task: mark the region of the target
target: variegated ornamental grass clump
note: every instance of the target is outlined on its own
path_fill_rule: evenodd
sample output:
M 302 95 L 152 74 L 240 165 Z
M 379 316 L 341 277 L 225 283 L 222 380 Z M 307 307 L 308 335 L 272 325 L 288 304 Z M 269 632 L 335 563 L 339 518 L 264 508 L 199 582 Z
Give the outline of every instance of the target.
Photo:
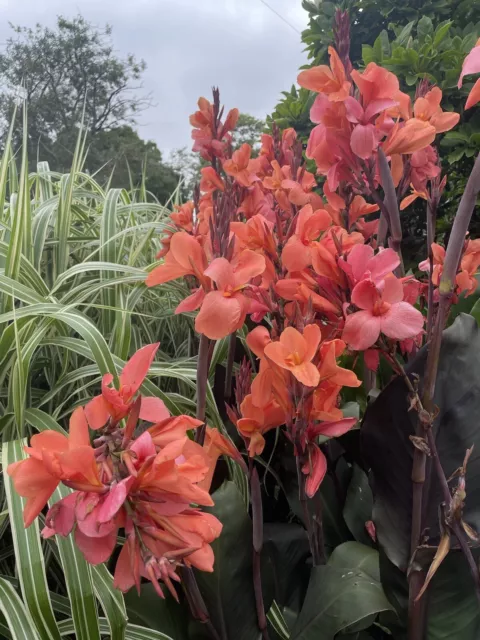
M 156 339 L 138 349 L 121 370 L 97 328 L 85 330 L 77 310 L 69 307 L 42 313 L 48 320 L 44 340 L 53 324 L 63 320 L 83 337 L 103 374 L 100 396 L 83 389 L 71 415 L 69 437 L 54 430 L 48 412 L 26 407 L 14 397 L 14 415 L 42 428 L 25 449 L 26 459 L 5 459 L 10 508 L 24 498 L 25 531 L 19 535 L 39 552 L 37 520 L 49 500 L 42 537 L 81 555 L 88 570 L 105 562 L 114 571 L 113 586 L 126 593 L 134 585 L 141 597 L 127 600 L 127 610 L 144 615 L 161 632 L 176 621 L 176 636 L 227 640 L 276 637 L 308 640 L 360 633 L 363 638 L 477 638 L 480 627 L 479 518 L 478 508 L 480 431 L 475 421 L 479 408 L 478 328 L 473 318 L 462 315 L 449 327 L 458 300 L 476 292 L 480 244 L 467 233 L 480 188 L 480 159 L 475 164 L 445 248 L 435 242 L 435 223 L 447 177 L 441 173 L 436 136 L 452 129 L 460 117 L 442 108 L 442 90 L 421 82 L 413 105 L 393 73 L 371 62 L 363 71 L 353 69 L 348 56 L 348 13 L 337 11 L 336 44 L 329 49 L 330 64 L 301 72 L 298 84 L 318 94 L 310 112 L 314 127 L 305 152 L 292 129 L 263 134 L 257 157 L 247 143 L 233 153 L 231 142 L 239 111 L 224 112 L 216 89 L 211 102 L 202 97 L 191 119 L 194 148 L 207 163 L 192 202 L 177 205 L 163 234 L 157 260 L 140 273 L 120 266 L 127 249 L 114 243 L 116 218 L 103 215 L 98 251 L 110 260 L 99 264 L 105 327 L 112 349 L 134 350 L 116 340 L 126 321 L 120 292 L 131 274 L 141 282 L 130 294 L 151 296 L 164 290 L 179 293 L 175 316 L 195 314 L 194 329 L 199 336 L 194 389 L 182 398 L 180 384 L 168 395 L 146 379 L 149 371 L 192 383 L 191 369 L 163 361 L 152 366 L 160 345 Z M 405 273 L 402 258 L 402 211 L 419 197 L 426 201 L 426 258 L 415 273 Z M 15 320 L 11 340 L 17 360 L 10 382 L 15 389 L 37 344 L 19 323 L 28 313 L 30 301 L 2 317 Z M 53 254 L 57 288 L 81 267 L 69 267 L 64 242 L 75 245 L 74 229 L 62 237 L 66 221 L 60 218 Z M 479 45 L 466 57 L 459 81 L 480 71 Z M 141 605 L 150 586 L 163 601 L 158 617 Z M 23 247 L 30 231 L 15 218 L 11 233 Z M 480 98 L 477 80 L 465 106 L 471 109 Z M 21 271 L 29 257 L 19 252 L 17 272 Z M 66 179 L 59 203 L 72 191 Z M 71 614 L 78 636 L 82 617 Z M 141 250 L 152 251 L 152 234 Z M 306 168 L 306 158 L 316 167 L 316 175 Z M 141 255 L 132 242 L 129 256 Z M 233 478 L 212 493 L 226 476 Z M 228 465 L 217 465 L 222 454 Z

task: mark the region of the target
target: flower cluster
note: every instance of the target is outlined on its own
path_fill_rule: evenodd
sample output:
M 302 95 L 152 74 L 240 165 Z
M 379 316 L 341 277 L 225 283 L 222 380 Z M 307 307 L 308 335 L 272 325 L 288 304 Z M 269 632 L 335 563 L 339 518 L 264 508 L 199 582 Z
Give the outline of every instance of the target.
M 106 374 L 102 382 L 102 393 L 84 407 L 78 407 L 71 416 L 68 436 L 55 431 L 45 431 L 32 437 L 30 446 L 25 448 L 28 457 L 7 467 L 17 492 L 26 499 L 24 522 L 27 528 L 44 508 L 60 482 L 74 491 L 53 504 L 47 514 L 43 537 L 74 533 L 75 542 L 89 563 L 98 564 L 108 560 L 116 547 L 119 529 L 123 529 L 126 539 L 116 563 L 114 584 L 124 592 L 135 585 L 139 590 L 141 577 L 151 580 L 158 594 L 164 596 L 158 581 L 163 582 L 176 599 L 177 595 L 172 581 L 180 581 L 176 570 L 179 565 L 192 566 L 204 571 L 213 571 L 214 557 L 210 543 L 220 535 L 222 525 L 214 515 L 202 511 L 200 507 L 213 505 L 209 490 L 217 459 L 222 453 L 239 459 L 238 451 L 218 431 L 207 427 L 205 444 L 201 446 L 190 439 L 186 434 L 203 423 L 185 415 L 172 417 L 161 400 L 137 395 L 158 347 L 158 343 L 141 348 L 123 368 L 118 389 L 110 386 L 114 376 Z M 139 419 L 153 424 L 136 438 L 135 433 Z M 89 427 L 98 433 L 91 446 Z

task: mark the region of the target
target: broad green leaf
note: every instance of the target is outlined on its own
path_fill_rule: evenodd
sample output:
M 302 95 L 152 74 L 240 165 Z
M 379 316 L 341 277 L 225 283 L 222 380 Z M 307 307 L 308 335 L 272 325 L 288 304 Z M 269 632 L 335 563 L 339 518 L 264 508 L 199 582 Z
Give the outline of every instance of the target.
M 371 540 L 366 530 L 365 526 L 366 522 L 372 519 L 373 499 L 367 475 L 356 463 L 353 467 L 353 473 L 349 484 L 343 512 L 344 519 L 350 531 L 357 541 L 370 546 Z
M 60 638 L 50 599 L 46 576 L 44 559 L 40 539 L 38 519 L 26 530 L 23 523 L 23 512 L 26 500 L 20 497 L 16 492 L 11 479 L 7 472 L 8 465 L 26 458 L 24 451 L 27 440 L 18 440 L 10 442 L 4 442 L 2 449 L 2 457 L 3 477 L 8 506 L 17 570 L 23 599 L 43 639 L 50 640 L 56 640 Z
M 313 567 L 305 601 L 296 624 L 291 635 L 292 640 L 333 640 L 339 632 L 358 632 L 368 628 L 380 612 L 393 610 L 383 591 L 379 578 L 378 552 L 359 543 L 349 542 L 337 548 L 326 566 Z

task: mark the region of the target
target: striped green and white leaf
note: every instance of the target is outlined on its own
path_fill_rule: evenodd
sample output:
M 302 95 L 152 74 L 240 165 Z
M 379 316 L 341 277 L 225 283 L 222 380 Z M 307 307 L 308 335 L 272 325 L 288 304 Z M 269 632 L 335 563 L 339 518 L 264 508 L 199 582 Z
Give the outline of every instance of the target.
M 27 530 L 23 526 L 23 512 L 26 501 L 15 492 L 12 481 L 7 472 L 8 465 L 26 458 L 23 448 L 27 441 L 17 440 L 4 443 L 2 449 L 2 463 L 4 483 L 8 506 L 17 569 L 23 600 L 42 638 L 50 640 L 58 640 L 60 636 L 55 619 L 50 599 L 45 570 L 44 558 L 40 541 L 38 519 Z

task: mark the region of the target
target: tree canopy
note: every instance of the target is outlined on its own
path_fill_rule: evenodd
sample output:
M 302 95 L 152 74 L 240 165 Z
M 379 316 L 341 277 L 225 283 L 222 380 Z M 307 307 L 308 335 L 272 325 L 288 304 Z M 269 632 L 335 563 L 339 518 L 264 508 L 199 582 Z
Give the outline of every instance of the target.
M 113 182 L 125 184 L 124 178 L 129 168 L 133 179 L 141 179 L 141 168 L 146 158 L 155 195 L 164 201 L 178 182 L 173 171 L 162 163 L 161 153 L 155 143 L 143 141 L 133 128 L 139 113 L 150 104 L 148 96 L 143 94 L 141 80 L 146 64 L 132 55 L 122 58 L 117 55 L 113 47 L 111 27 L 98 28 L 79 16 L 69 19 L 59 16 L 55 27 L 51 28 L 38 24 L 33 29 L 12 25 L 13 35 L 7 39 L 4 49 L 0 53 L 0 76 L 5 89 L 0 96 L 0 115 L 5 123 L 9 121 L 19 96 L 26 98 L 28 110 L 28 150 L 30 159 L 47 160 L 53 170 L 64 171 L 70 168 L 72 151 L 81 123 L 86 127 L 89 151 L 86 162 L 86 169 L 93 173 L 104 167 L 100 175 L 109 176 L 114 169 Z M 21 139 L 21 131 L 17 128 L 17 135 Z

